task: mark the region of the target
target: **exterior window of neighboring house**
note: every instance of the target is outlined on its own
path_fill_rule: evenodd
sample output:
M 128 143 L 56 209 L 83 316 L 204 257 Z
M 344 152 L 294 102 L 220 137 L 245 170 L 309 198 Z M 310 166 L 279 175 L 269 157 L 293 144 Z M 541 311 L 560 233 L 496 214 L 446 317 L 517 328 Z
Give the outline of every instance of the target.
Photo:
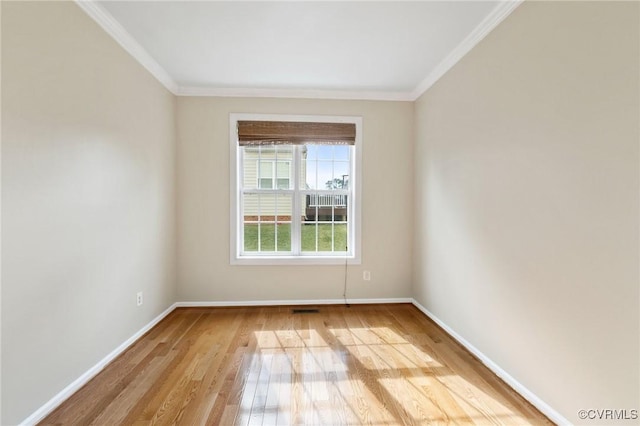
M 360 263 L 360 197 L 361 119 L 357 117 L 260 116 L 241 114 L 231 114 L 232 172 L 231 263 L 246 264 Z
M 258 171 L 258 187 L 261 189 L 289 189 L 291 180 L 291 160 L 260 160 L 256 166 Z

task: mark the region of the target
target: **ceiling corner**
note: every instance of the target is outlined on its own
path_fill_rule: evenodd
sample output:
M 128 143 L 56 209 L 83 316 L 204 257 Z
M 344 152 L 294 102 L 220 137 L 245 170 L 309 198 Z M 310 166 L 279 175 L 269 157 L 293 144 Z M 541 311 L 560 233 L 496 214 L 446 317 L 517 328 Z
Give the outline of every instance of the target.
M 411 95 L 412 100 L 416 100 L 423 94 L 459 61 L 516 9 L 525 0 L 507 0 L 498 4 L 486 18 L 466 37 L 449 53 L 417 87 L 414 90 Z
M 148 53 L 113 17 L 113 16 L 102 7 L 95 0 L 75 0 L 75 3 L 126 51 L 144 67 L 148 71 L 168 90 L 175 95 L 178 95 L 179 87 L 162 66 L 159 65 Z

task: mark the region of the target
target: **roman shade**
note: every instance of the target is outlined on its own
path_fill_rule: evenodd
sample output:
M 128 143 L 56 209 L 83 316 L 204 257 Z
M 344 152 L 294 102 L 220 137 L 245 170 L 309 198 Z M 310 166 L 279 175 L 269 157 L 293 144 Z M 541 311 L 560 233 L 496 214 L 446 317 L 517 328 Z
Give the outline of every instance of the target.
M 258 145 L 291 144 L 298 145 L 306 143 L 351 145 L 355 145 L 356 127 L 354 123 L 296 122 L 274 121 L 238 121 L 237 133 L 239 146 Z

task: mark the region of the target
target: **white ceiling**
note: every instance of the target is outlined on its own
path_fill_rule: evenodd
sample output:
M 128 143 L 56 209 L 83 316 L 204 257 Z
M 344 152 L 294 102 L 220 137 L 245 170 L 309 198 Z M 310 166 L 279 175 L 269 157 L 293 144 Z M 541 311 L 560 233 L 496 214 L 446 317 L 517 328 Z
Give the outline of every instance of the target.
M 361 2 L 341 1 L 300 2 L 188 1 L 78 1 L 78 4 L 175 94 L 249 96 L 306 96 L 334 98 L 414 100 L 514 9 L 520 2 L 482 1 Z

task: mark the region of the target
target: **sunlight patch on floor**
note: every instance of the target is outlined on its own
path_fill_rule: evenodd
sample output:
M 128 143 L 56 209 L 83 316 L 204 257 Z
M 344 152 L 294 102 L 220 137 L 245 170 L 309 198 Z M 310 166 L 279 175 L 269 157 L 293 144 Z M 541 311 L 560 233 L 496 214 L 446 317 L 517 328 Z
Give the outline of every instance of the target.
M 438 423 L 465 423 L 486 422 L 488 418 L 501 422 L 505 421 L 527 423 L 527 419 L 513 414 L 514 410 L 461 375 L 436 360 L 437 356 L 414 344 L 388 327 L 329 328 L 330 335 L 323 336 L 315 329 L 266 330 L 254 331 L 259 356 L 253 356 L 240 404 L 240 411 L 249 425 L 252 417 L 270 419 L 277 423 L 342 424 L 355 424 L 366 423 L 369 416 L 385 420 L 377 424 L 395 424 L 398 413 L 388 412 L 391 400 L 401 408 L 403 417 L 407 416 L 417 422 Z M 378 400 L 379 404 L 373 408 L 362 403 L 366 398 Z M 342 418 L 336 418 L 338 412 Z

